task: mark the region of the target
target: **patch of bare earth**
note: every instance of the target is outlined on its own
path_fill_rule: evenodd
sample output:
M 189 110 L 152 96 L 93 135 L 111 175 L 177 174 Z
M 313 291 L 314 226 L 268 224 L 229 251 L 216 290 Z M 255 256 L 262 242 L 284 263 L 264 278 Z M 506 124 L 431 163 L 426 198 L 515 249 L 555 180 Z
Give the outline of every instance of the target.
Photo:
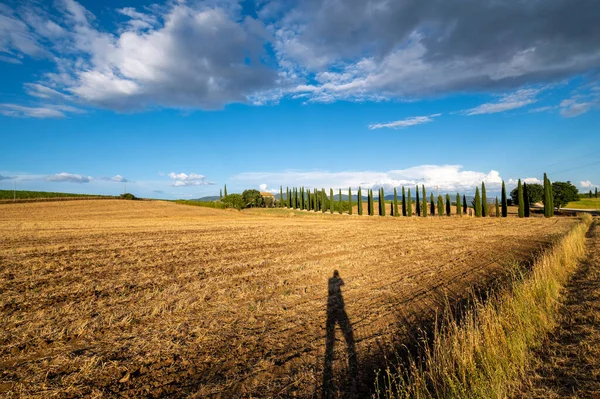
M 561 305 L 559 326 L 552 333 L 542 349 L 536 354 L 534 371 L 517 397 L 522 398 L 600 398 L 600 228 L 598 218 L 587 234 L 586 258 L 581 264 L 564 291 L 564 301 Z
M 321 394 L 324 378 L 328 396 L 343 395 L 351 384 L 353 392 L 367 392 L 372 387 L 374 359 L 390 353 L 423 315 L 430 315 L 444 304 L 444 295 L 459 296 L 503 272 L 513 260 L 529 260 L 532 253 L 548 245 L 571 227 L 576 219 L 459 218 L 455 217 L 403 218 L 332 215 L 271 210 L 242 212 L 195 207 L 163 202 L 92 200 L 80 201 L 0 205 L 0 397 L 311 397 Z

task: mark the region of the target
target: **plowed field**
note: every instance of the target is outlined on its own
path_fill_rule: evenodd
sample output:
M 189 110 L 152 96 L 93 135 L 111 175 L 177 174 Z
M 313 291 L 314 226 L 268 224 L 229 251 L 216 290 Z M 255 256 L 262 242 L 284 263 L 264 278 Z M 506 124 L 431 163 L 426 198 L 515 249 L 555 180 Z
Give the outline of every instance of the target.
M 514 260 L 524 261 L 569 229 L 575 219 L 460 218 L 456 217 L 402 218 L 317 214 L 277 210 L 225 211 L 160 202 L 103 200 L 0 205 L 0 396 L 11 397 L 160 397 L 309 397 L 321 395 L 323 380 L 334 397 L 352 382 L 357 385 L 372 378 L 374 359 L 396 344 L 393 339 L 441 306 L 444 295 L 456 296 L 506 270 Z M 337 329 L 335 339 L 331 338 L 332 324 Z

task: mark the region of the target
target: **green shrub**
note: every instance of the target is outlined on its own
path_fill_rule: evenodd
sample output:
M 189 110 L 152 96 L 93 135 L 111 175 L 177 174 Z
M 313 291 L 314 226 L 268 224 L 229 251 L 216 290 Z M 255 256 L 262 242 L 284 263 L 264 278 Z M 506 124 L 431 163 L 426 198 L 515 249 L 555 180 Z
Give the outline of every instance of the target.
M 240 210 L 244 208 L 245 207 L 245 203 L 242 195 L 238 194 L 229 194 L 221 200 L 221 202 L 224 206 L 224 207 L 237 209 Z

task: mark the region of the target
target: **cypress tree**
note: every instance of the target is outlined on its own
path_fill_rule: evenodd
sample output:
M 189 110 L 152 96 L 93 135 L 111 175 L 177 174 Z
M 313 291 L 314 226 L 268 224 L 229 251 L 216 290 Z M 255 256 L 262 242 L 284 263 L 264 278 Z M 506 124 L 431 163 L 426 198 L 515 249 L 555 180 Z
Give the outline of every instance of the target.
M 348 193 L 349 211 L 349 215 L 352 215 L 353 213 L 353 208 L 352 197 L 351 188 L 349 187 Z
M 431 216 L 435 216 L 435 206 L 433 193 L 431 193 L 430 196 L 430 212 Z
M 310 211 L 313 209 L 313 204 L 312 199 L 313 199 L 311 194 L 312 194 L 310 189 L 307 189 L 307 210 Z
M 314 196 L 315 208 L 315 212 L 319 211 L 320 209 L 320 203 L 318 193 L 318 191 L 315 187 L 314 192 Z
M 371 189 L 369 189 L 369 216 L 374 216 L 374 207 L 373 194 L 373 190 Z
M 221 201 L 223 197 L 222 193 L 222 189 L 220 189 L 220 192 L 219 197 Z
M 370 189 L 368 189 L 367 194 L 367 212 L 368 216 L 371 216 L 371 204 Z
M 382 216 L 382 209 L 381 192 L 381 188 L 379 188 L 378 191 L 378 215 L 381 216 Z
M 385 194 L 383 186 L 380 190 L 380 195 L 381 211 L 380 216 L 386 216 L 385 201 Z
M 420 202 L 418 184 L 416 187 L 416 212 L 417 216 L 421 216 L 421 207 Z
M 598 189 L 596 186 L 595 191 L 595 198 L 598 198 Z
M 339 214 L 341 214 L 343 213 L 342 200 L 342 191 L 340 187 L 339 190 Z
M 321 195 L 321 199 L 322 207 L 321 205 L 322 211 L 322 213 L 325 213 L 327 209 L 327 202 L 326 193 L 324 188 L 322 188 Z
M 461 199 L 459 194 L 457 192 L 456 197 L 456 213 L 458 216 L 462 216 L 461 207 Z
M 487 217 L 488 216 L 487 213 L 488 213 L 487 208 L 487 199 L 486 190 L 484 182 L 482 182 L 482 215 L 483 217 Z
M 592 198 L 593 196 L 591 188 L 589 191 L 588 198 Z
M 523 188 L 520 178 L 518 181 L 518 217 L 523 219 L 524 215 L 524 199 Z
M 495 201 L 496 217 L 499 218 L 500 216 L 500 210 L 498 198 L 496 195 Z
M 395 216 L 394 213 L 393 201 L 391 201 L 390 204 L 390 216 Z
M 287 208 L 291 208 L 291 203 L 289 187 L 286 187 L 286 202 Z
M 451 216 L 451 204 L 450 195 L 448 194 L 446 194 L 446 214 L 447 216 Z
M 530 208 L 529 197 L 527 187 L 527 185 L 524 181 L 523 185 L 523 189 L 524 209 L 524 216 L 526 217 L 530 217 Z
M 224 191 L 223 193 L 226 198 L 228 194 L 227 192 L 227 188 L 225 183 L 224 187 Z
M 547 177 L 546 173 L 544 173 L 544 216 L 547 217 L 552 217 L 552 194 L 550 182 L 548 178 Z
M 305 209 L 305 200 L 304 191 L 304 187 L 302 186 L 300 190 L 300 209 Z
M 423 184 L 422 187 L 422 198 L 423 202 L 422 205 L 422 209 L 423 217 L 427 217 L 427 201 L 426 190 Z
M 443 197 L 440 195 L 438 195 L 437 202 L 437 210 L 438 216 L 443 216 L 444 214 L 444 210 Z
M 466 195 L 463 194 L 463 199 L 462 203 L 463 209 L 463 214 L 467 215 L 468 213 L 468 206 L 466 198 Z
M 398 189 L 394 188 L 394 198 L 393 202 L 394 208 L 394 212 L 393 216 L 399 216 L 398 209 L 398 205 L 397 190 Z
M 334 212 L 334 199 L 333 190 L 334 189 L 330 188 L 330 213 L 333 214 Z
M 283 207 L 283 196 L 282 187 L 280 184 L 280 191 L 279 206 L 280 208 Z
M 503 217 L 507 217 L 507 198 L 505 184 L 503 180 L 502 183 L 501 202 L 501 206 L 502 212 L 501 210 L 502 216 Z
M 407 215 L 408 217 L 412 217 L 412 200 L 410 188 L 408 190 L 408 196 L 407 211 Z
M 362 192 L 360 187 L 359 186 L 357 195 L 358 207 L 358 213 L 361 217 L 363 215 L 363 211 L 362 196 Z
M 405 189 L 403 185 L 402 188 L 402 216 L 407 216 L 406 198 L 405 193 Z
M 475 217 L 480 217 L 482 216 L 481 199 L 478 186 L 476 189 L 474 203 L 475 213 Z

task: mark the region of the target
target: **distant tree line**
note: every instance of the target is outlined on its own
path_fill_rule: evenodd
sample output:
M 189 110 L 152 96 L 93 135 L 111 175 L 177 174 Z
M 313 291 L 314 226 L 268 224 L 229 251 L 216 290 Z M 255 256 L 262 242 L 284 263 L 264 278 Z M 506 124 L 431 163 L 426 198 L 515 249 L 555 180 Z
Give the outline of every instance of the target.
M 255 207 L 274 207 L 311 211 L 324 213 L 353 214 L 353 205 L 357 205 L 357 214 L 375 216 L 375 202 L 377 198 L 377 212 L 378 216 L 409 217 L 450 216 L 454 207 L 454 214 L 458 216 L 466 215 L 470 212 L 465 193 L 461 196 L 458 192 L 453 202 L 449 193 L 444 196 L 440 195 L 435 198 L 431 192 L 428 200 L 425 185 L 417 186 L 414 192 L 416 197 L 413 199 L 410 188 L 401 187 L 400 193 L 394 187 L 392 200 L 385 200 L 385 189 L 380 187 L 375 197 L 373 189 L 367 189 L 366 198 L 363 197 L 363 189 L 358 187 L 355 203 L 353 199 L 352 188 L 348 188 L 346 199 L 343 198 L 342 189 L 338 188 L 335 194 L 333 188 L 325 189 L 298 187 L 280 187 L 279 198 L 264 196 L 257 190 L 246 190 L 241 194 L 228 194 L 226 185 L 220 194 L 220 202 L 231 208 L 241 209 Z M 528 184 L 518 180 L 517 187 L 510 192 L 510 199 L 507 195 L 505 182 L 502 180 L 501 197 L 488 202 L 485 183 L 475 189 L 473 200 L 471 201 L 472 215 L 476 217 L 507 217 L 509 201 L 518 206 L 518 217 L 530 217 L 532 204 L 543 203 L 545 217 L 553 217 L 555 206 L 559 209 L 569 202 L 580 200 L 577 188 L 569 182 L 551 182 L 544 173 L 544 184 Z M 589 196 L 593 195 L 590 189 Z

